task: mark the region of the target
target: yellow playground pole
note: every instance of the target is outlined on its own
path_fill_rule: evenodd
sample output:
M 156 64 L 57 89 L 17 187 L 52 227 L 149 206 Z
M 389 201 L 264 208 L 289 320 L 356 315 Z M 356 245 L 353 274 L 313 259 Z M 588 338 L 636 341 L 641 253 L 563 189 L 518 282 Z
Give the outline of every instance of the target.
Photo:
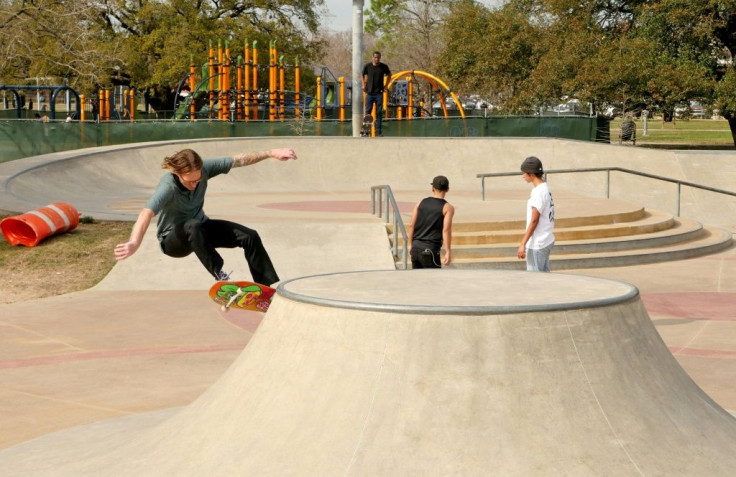
M 85 100 L 85 96 L 84 94 L 80 94 L 80 109 L 79 107 L 80 113 L 80 121 L 85 121 L 86 117 Z
M 135 110 L 135 92 L 133 88 L 130 88 L 128 92 L 129 100 L 129 104 L 128 108 L 130 120 L 130 122 L 134 122 Z
M 376 132 L 375 129 L 376 113 L 377 109 L 376 107 L 376 103 L 373 103 L 371 111 L 371 113 L 373 120 L 371 126 L 371 137 L 375 137 Z
M 388 104 L 388 91 L 387 86 L 390 80 L 391 79 L 385 76 L 384 77 L 383 79 L 384 83 L 382 107 L 382 108 L 386 115 L 382 115 L 382 119 L 384 119 L 388 118 L 388 111 L 389 113 Z

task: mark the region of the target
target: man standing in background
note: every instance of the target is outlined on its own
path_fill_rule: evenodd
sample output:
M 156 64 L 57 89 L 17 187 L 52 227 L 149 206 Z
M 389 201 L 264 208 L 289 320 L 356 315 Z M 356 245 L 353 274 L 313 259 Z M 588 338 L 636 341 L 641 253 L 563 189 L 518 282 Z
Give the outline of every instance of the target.
M 377 51 L 373 52 L 372 61 L 364 66 L 362 76 L 362 84 L 363 90 L 366 94 L 365 105 L 365 115 L 371 114 L 372 108 L 374 104 L 376 105 L 375 126 L 377 136 L 382 136 L 382 119 L 383 99 L 384 85 L 391 79 L 391 73 L 389 67 L 385 64 L 381 62 L 381 53 Z

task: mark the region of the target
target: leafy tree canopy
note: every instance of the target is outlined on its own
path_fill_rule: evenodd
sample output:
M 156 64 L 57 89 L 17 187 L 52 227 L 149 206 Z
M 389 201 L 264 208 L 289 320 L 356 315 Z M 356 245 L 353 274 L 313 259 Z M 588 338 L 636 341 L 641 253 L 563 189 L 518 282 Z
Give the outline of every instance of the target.
M 700 100 L 714 105 L 729 122 L 736 144 L 736 99 L 734 95 L 734 55 L 736 51 L 736 0 L 510 0 L 499 8 L 489 9 L 472 0 L 459 0 L 451 5 L 450 14 L 443 31 L 444 44 L 439 63 L 443 74 L 454 84 L 482 93 L 494 94 L 501 107 L 508 112 L 529 112 L 535 108 L 571 97 L 590 102 L 596 107 L 614 102 L 627 107 L 634 105 L 671 112 L 679 105 L 686 105 L 692 100 Z
M 188 70 L 191 55 L 199 65 L 207 61 L 209 41 L 229 41 L 233 58 L 243 54 L 245 41 L 257 41 L 260 46 L 260 63 L 268 62 L 267 51 L 269 40 L 276 40 L 279 53 L 291 63 L 297 56 L 305 64 L 318 56 L 323 45 L 320 41 L 312 39 L 319 26 L 319 15 L 324 4 L 324 0 L 103 0 L 0 0 L 0 81 L 7 83 L 25 83 L 29 77 L 65 77 L 70 85 L 82 91 L 94 90 L 99 87 L 124 82 L 138 89 L 155 87 L 167 92 Z

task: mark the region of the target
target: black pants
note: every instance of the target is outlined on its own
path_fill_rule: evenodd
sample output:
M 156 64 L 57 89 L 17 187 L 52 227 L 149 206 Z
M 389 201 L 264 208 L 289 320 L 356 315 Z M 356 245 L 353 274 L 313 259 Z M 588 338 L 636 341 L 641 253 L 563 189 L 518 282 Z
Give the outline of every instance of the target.
M 240 247 L 244 249 L 244 255 L 249 267 L 250 272 L 255 282 L 269 286 L 280 280 L 257 232 L 239 224 L 227 221 L 210 219 L 203 222 L 192 220 L 177 225 L 172 232 L 165 236 L 161 243 L 161 247 L 166 255 L 177 258 L 184 257 L 194 252 L 203 265 L 214 277 L 223 268 L 224 260 L 215 248 L 231 248 Z
M 411 253 L 411 261 L 413 269 L 432 268 L 441 268 L 440 250 L 431 250 L 431 249 L 419 246 L 412 246 Z

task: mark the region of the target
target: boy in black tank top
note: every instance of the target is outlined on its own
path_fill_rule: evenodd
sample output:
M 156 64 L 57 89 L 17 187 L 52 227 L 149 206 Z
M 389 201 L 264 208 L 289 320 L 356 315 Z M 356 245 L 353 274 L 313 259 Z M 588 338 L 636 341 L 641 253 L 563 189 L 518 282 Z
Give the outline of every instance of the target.
M 451 231 L 454 208 L 444 197 L 449 190 L 449 180 L 444 176 L 436 176 L 432 182 L 432 196 L 424 199 L 415 205 L 407 231 L 410 255 L 413 269 L 426 268 L 441 268 L 441 264 L 448 265 L 451 261 Z M 440 249 L 444 243 L 445 249 L 445 256 L 441 260 Z

